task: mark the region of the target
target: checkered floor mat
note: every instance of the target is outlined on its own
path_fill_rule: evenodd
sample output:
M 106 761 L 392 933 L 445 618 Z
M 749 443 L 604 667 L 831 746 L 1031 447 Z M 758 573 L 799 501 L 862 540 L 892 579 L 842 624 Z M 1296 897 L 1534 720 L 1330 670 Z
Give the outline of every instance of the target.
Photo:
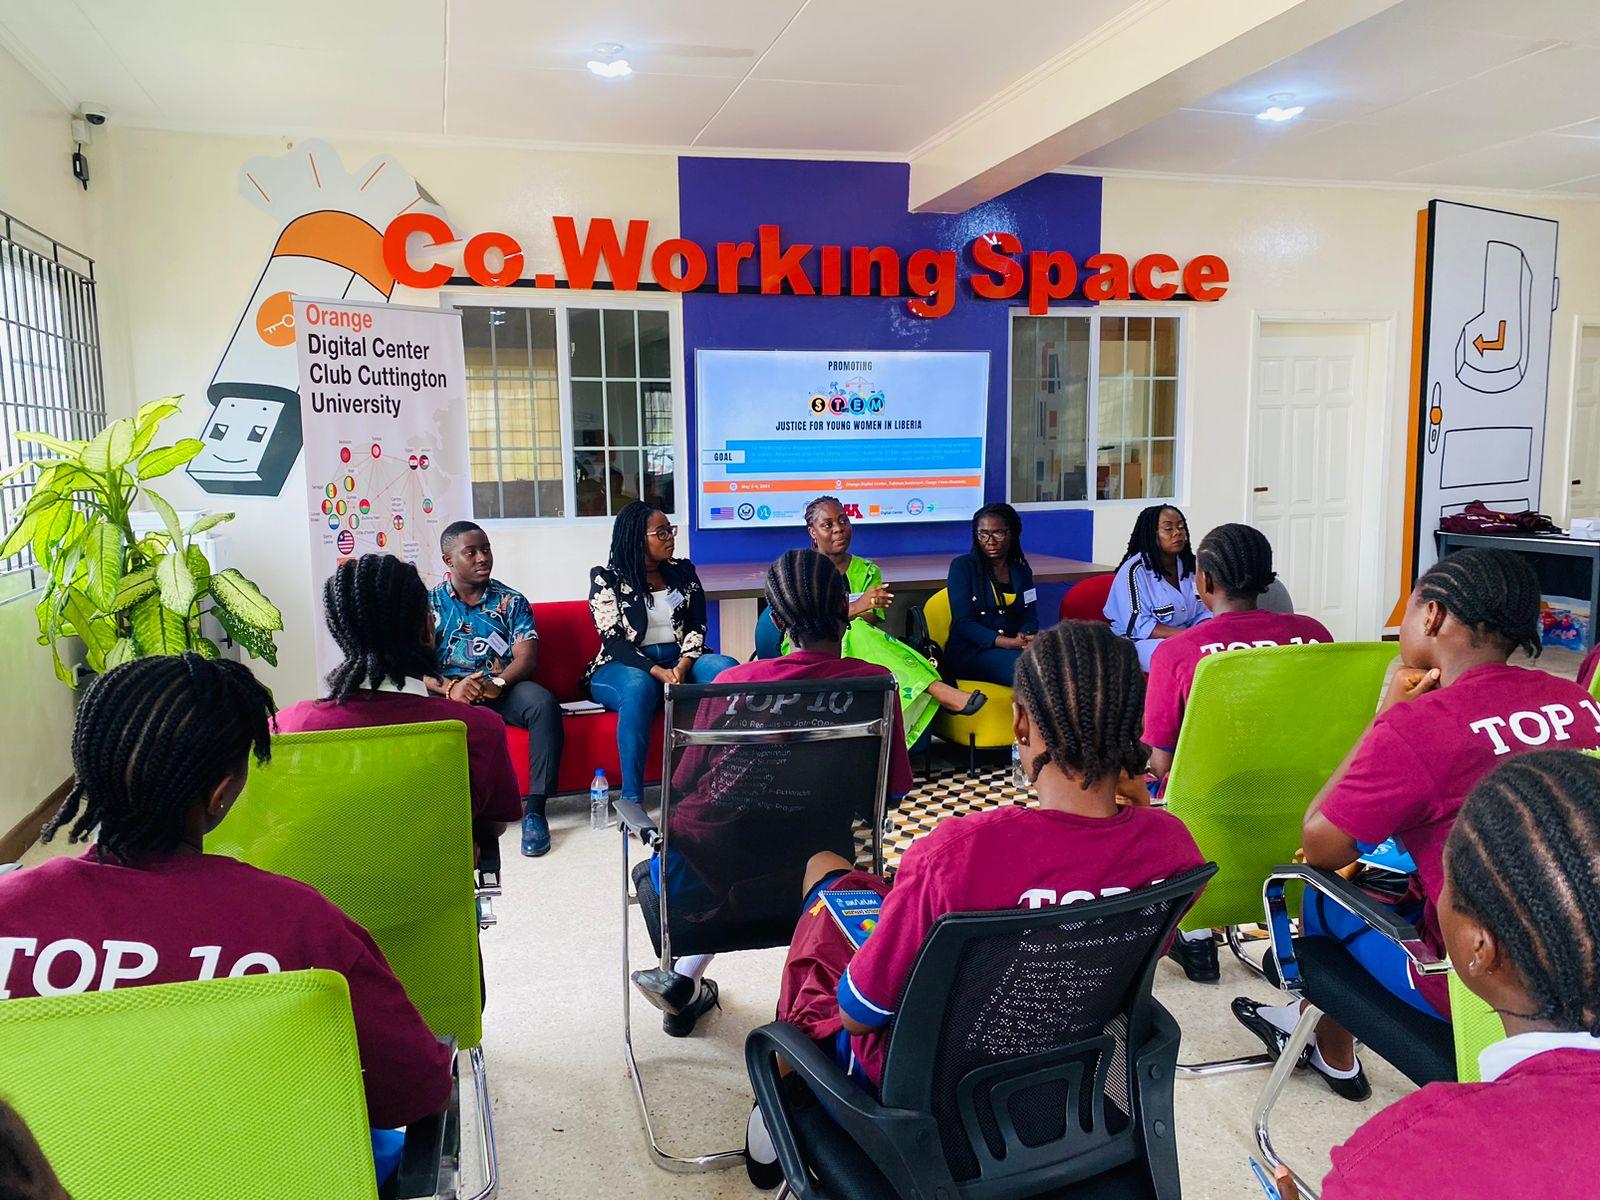
M 885 869 L 891 876 L 905 851 L 916 838 L 930 831 L 944 818 L 1008 805 L 1025 805 L 1028 801 L 1026 793 L 1014 787 L 1009 763 L 982 769 L 970 776 L 964 768 L 940 769 L 921 781 L 902 800 L 899 809 L 889 814 L 889 831 L 885 844 Z M 865 830 L 857 830 L 857 865 L 862 869 L 870 869 L 870 843 Z

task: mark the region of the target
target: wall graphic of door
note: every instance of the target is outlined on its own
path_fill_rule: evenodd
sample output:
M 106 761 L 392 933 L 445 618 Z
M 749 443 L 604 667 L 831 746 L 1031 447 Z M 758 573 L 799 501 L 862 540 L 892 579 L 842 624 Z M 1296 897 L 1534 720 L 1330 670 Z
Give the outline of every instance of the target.
M 1557 227 L 1556 221 L 1435 199 L 1427 210 L 1418 398 L 1411 520 L 1414 553 L 1403 577 L 1406 585 L 1435 561 L 1434 534 L 1441 519 L 1478 499 L 1499 510 L 1539 508 L 1552 323 L 1559 290 L 1556 277 Z
M 1316 617 L 1341 641 L 1355 637 L 1359 561 L 1361 400 L 1367 378 L 1367 336 L 1344 333 L 1278 336 L 1266 325 L 1258 342 L 1252 413 L 1252 487 L 1249 520 L 1272 541 L 1275 568 L 1299 612 Z
M 1569 453 L 1569 475 L 1568 516 L 1573 517 L 1600 517 L 1600 326 L 1587 325 L 1582 328 L 1577 369 L 1574 382 L 1572 438 Z

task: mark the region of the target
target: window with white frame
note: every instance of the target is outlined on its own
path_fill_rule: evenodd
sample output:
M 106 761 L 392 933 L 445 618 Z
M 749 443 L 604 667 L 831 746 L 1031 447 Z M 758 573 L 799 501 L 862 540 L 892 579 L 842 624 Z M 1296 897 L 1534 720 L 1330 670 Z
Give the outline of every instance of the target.
M 1091 312 L 1034 316 L 1017 312 L 1012 317 L 1010 501 L 1031 504 L 1097 500 L 1170 499 L 1176 495 L 1179 356 L 1182 317 Z
M 669 514 L 677 508 L 672 335 L 669 310 L 657 307 L 499 307 L 473 299 L 460 302 L 466 360 L 474 508 L 478 518 L 606 517 L 641 497 Z
M 37 468 L 25 465 L 17 474 L 8 473 L 25 463 L 56 457 L 38 444 L 18 442 L 13 435 L 23 431 L 48 433 L 65 440 L 94 438 L 106 425 L 93 261 L 6 214 L 0 212 L 0 477 L 0 530 L 11 527 L 31 491 Z M 0 563 L 0 599 L 35 586 L 33 557 L 26 549 Z

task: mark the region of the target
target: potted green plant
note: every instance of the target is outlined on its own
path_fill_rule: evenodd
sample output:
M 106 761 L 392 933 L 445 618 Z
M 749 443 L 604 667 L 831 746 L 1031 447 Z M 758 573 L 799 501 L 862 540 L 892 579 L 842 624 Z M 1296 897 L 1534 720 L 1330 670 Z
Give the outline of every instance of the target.
M 201 632 L 201 618 L 209 614 L 252 656 L 277 665 L 273 633 L 283 628 L 281 613 L 250 580 L 232 568 L 215 573 L 194 538 L 234 517 L 232 513 L 208 513 L 183 528 L 173 505 L 146 485 L 193 459 L 204 446 L 197 438 L 184 438 L 171 445 L 154 444 L 160 424 L 179 411 L 181 397 L 168 397 L 142 405 L 135 417 L 115 420 L 90 441 L 66 440 L 41 432 L 18 432 L 16 440 L 41 445 L 56 457 L 22 463 L 0 477 L 0 483 L 35 465 L 38 470 L 25 505 L 0 544 L 0 561 L 29 547 L 46 578 L 36 610 L 40 644 L 50 646 L 57 676 L 72 686 L 75 674 L 60 657 L 60 639 L 75 636 L 84 644 L 88 668 L 99 673 L 136 658 L 192 650 L 212 658 L 220 655 L 220 648 Z M 136 534 L 129 516 L 142 498 L 159 515 L 163 529 Z

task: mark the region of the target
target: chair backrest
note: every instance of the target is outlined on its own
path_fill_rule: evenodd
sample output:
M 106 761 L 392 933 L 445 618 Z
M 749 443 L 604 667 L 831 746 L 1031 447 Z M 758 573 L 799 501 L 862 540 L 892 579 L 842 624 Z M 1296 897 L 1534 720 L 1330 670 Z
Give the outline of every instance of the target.
M 1452 1028 L 1455 1049 L 1457 1081 L 1463 1083 L 1480 1082 L 1479 1055 L 1483 1049 L 1507 1037 L 1501 1016 L 1483 1000 L 1470 991 L 1453 971 L 1448 977 Z
M 854 831 L 858 822 L 874 840 L 875 866 L 881 868 L 881 834 L 896 693 L 892 676 L 674 686 L 667 691 L 663 802 L 660 895 L 671 946 L 684 953 L 788 944 L 799 915 L 804 868 L 814 853 L 832 851 L 854 862 Z
M 1262 610 L 1281 613 L 1292 614 L 1296 612 L 1292 598 L 1281 578 L 1275 578 L 1268 588 L 1258 599 L 1258 607 Z
M 270 763 L 252 765 L 246 789 L 227 817 L 206 840 L 206 849 L 313 885 L 372 935 L 434 1034 L 456 1037 L 464 1050 L 481 1042 L 481 1001 L 465 725 L 449 721 L 274 736 Z
M 1115 578 L 1114 572 L 1086 578 L 1073 585 L 1062 597 L 1058 613 L 1059 620 L 1105 621 L 1104 608 Z
M 1184 820 L 1205 857 L 1220 864 L 1218 876 L 1183 922 L 1185 930 L 1261 921 L 1263 885 L 1274 865 L 1290 861 L 1300 847 L 1305 809 L 1373 719 L 1388 666 L 1399 650 L 1395 643 L 1342 643 L 1233 650 L 1206 656 L 1199 664 L 1185 711 L 1165 795 L 1168 810 Z
M 1137 1058 L 1149 1035 L 1152 978 L 1182 912 L 1216 870 L 1208 864 L 1157 885 L 1105 899 L 1028 910 L 946 915 L 935 924 L 917 957 L 891 1034 L 881 1090 L 885 1106 L 933 1114 L 950 1176 L 974 1196 L 1003 1185 L 1006 1195 L 1038 1195 L 1136 1158 Z
M 588 603 L 583 600 L 532 604 L 531 609 L 539 636 L 537 663 L 534 679 L 551 692 L 558 701 L 569 701 L 587 698 L 582 682 L 583 673 L 600 649 L 600 640 Z
M 332 1200 L 376 1200 L 375 1176 L 356 1036 L 346 981 L 334 971 L 291 972 L 0 1002 L 0 1093 L 25 1120 L 68 1193 L 80 1200 L 149 1200 L 156 1197 L 249 1197 L 253 1200 L 300 1200 L 312 1194 Z
M 929 636 L 941 649 L 947 645 L 952 622 L 952 616 L 948 593 L 948 589 L 941 589 L 929 596 L 923 605 L 923 614 Z

